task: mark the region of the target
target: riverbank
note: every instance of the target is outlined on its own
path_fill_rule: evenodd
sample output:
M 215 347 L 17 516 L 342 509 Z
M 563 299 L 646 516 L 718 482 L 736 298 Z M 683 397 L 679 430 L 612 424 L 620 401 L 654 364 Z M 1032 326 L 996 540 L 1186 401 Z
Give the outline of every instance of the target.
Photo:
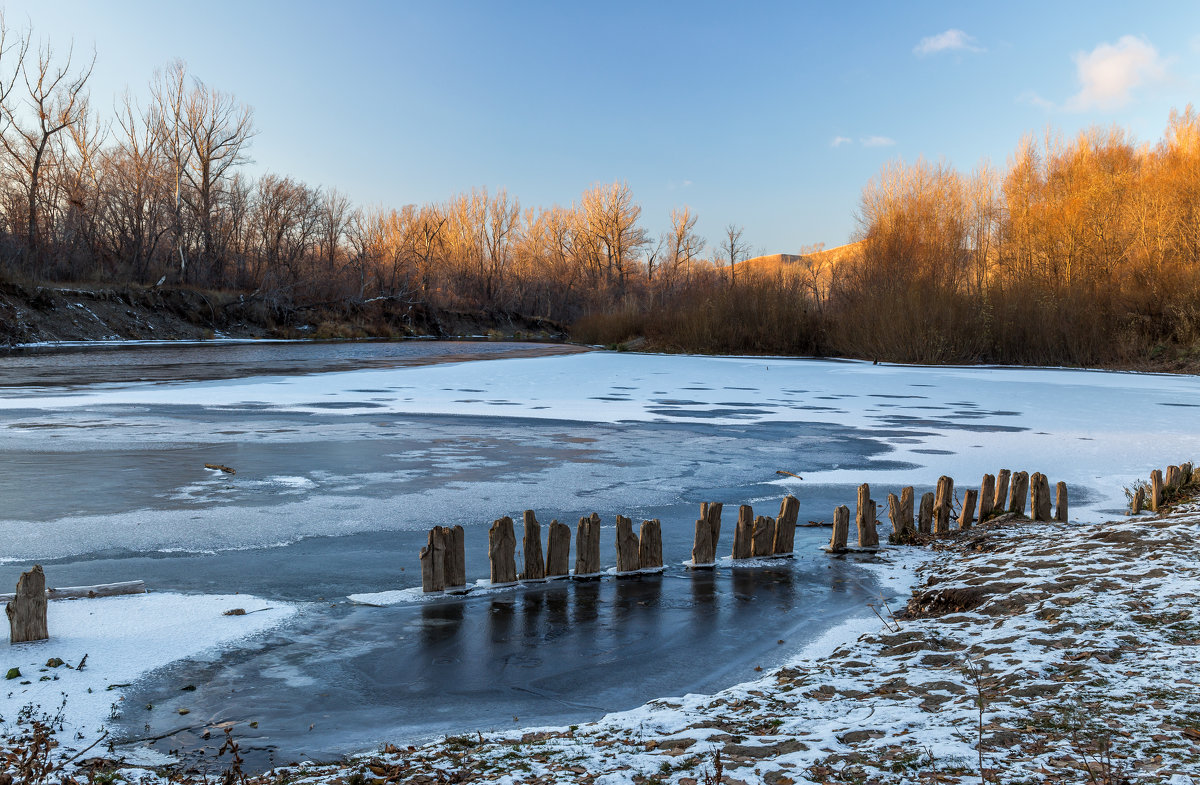
M 847 623 L 808 648 L 790 664 L 717 694 L 659 698 L 634 711 L 612 714 L 593 724 L 452 737 L 417 748 L 385 748 L 381 753 L 333 765 L 302 764 L 278 770 L 253 782 L 328 783 L 336 782 L 657 783 L 683 785 L 717 782 L 775 785 L 839 782 L 977 782 L 981 775 L 989 782 L 1142 782 L 1191 783 L 1200 766 L 1200 684 L 1200 617 L 1193 607 L 1200 585 L 1200 505 L 1193 500 L 1163 513 L 1097 524 L 991 523 L 936 544 L 933 550 L 887 549 L 877 570 L 890 582 L 916 577 L 908 608 L 876 607 L 879 614 Z M 131 779 L 147 772 L 125 769 Z
M 293 304 L 252 294 L 179 288 L 130 286 L 97 288 L 0 284 L 0 347 L 79 341 L 164 340 L 201 340 L 217 338 L 351 339 L 425 337 L 441 338 L 489 336 L 506 339 L 564 340 L 567 332 L 561 324 L 506 311 L 445 309 L 397 297 L 378 297 L 363 301 Z

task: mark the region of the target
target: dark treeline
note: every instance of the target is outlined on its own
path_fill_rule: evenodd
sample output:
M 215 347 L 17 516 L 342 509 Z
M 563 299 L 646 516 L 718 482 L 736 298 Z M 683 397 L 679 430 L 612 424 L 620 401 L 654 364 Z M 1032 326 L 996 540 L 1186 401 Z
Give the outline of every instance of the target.
M 363 208 L 335 189 L 314 187 L 279 173 L 250 178 L 245 168 L 256 131 L 251 107 L 191 76 L 181 62 L 154 73 L 142 95 L 125 94 L 111 110 L 99 111 L 87 95 L 91 63 L 9 31 L 0 49 L 0 277 L 19 282 L 188 287 L 236 292 L 276 307 L 389 299 L 446 308 L 515 312 L 571 324 L 577 339 L 618 344 L 640 335 L 659 348 L 688 351 L 832 354 L 912 362 L 999 362 L 1097 365 L 1193 362 L 1200 346 L 1200 122 L 1192 108 L 1172 115 L 1161 142 L 1141 145 L 1118 129 L 1092 130 L 1071 139 L 1024 140 L 1003 172 L 984 165 L 970 174 L 926 162 L 889 164 L 864 191 L 852 251 L 817 253 L 774 267 L 747 265 L 748 243 L 732 223 L 712 246 L 696 231 L 697 216 L 685 206 L 670 213 L 670 229 L 656 237 L 642 225 L 642 209 L 624 183 L 594 185 L 570 206 L 526 208 L 506 192 L 471 191 L 435 204 Z

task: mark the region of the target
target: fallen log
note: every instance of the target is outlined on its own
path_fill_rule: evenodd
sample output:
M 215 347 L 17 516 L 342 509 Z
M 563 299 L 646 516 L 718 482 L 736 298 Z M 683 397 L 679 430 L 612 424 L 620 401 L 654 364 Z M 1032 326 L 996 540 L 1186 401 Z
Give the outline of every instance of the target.
M 47 588 L 45 592 L 48 600 L 83 599 L 127 595 L 142 594 L 147 593 L 144 581 L 140 580 L 85 586 L 54 588 Z M 8 602 L 15 599 L 16 594 L 0 594 L 0 602 Z

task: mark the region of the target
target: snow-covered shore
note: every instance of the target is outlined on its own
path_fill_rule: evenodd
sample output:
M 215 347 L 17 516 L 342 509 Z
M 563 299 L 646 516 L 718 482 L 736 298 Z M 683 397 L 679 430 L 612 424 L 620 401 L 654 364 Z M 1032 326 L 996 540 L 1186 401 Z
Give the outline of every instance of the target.
M 114 712 L 125 712 L 123 688 L 158 669 L 188 657 L 216 657 L 229 647 L 280 624 L 296 613 L 297 607 L 246 595 L 185 595 L 170 592 L 104 598 L 50 601 L 47 614 L 50 640 L 16 645 L 1 644 L 0 675 L 19 670 L 0 689 L 0 730 L 6 735 L 15 732 L 18 717 L 24 707 L 32 707 L 35 716 L 60 719 L 62 728 L 57 734 L 64 753 L 86 747 L 106 734 L 105 723 Z M 150 754 L 148 759 L 157 761 L 161 756 Z M 245 613 L 225 614 L 239 609 Z

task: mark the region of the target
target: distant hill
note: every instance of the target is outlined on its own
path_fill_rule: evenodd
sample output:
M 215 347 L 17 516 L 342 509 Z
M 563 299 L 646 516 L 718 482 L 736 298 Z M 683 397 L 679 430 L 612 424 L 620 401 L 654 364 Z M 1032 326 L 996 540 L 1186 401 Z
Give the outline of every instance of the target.
M 856 256 L 860 252 L 861 242 L 855 242 L 806 254 L 789 254 L 783 253 L 758 256 L 736 264 L 737 273 L 798 275 L 817 279 L 822 285 L 828 282 L 830 273 L 835 267 Z

